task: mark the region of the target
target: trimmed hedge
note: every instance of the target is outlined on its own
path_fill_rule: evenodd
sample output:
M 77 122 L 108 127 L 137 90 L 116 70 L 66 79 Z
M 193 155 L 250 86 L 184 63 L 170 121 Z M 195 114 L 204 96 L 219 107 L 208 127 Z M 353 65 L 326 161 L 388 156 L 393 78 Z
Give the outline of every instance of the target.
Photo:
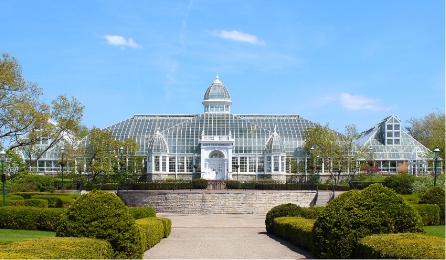
M 11 195 L 7 194 L 6 197 L 7 202 L 9 200 L 23 200 L 25 199 L 21 196 L 17 195 Z M 0 202 L 4 202 L 3 201 L 3 195 L 0 195 Z M 2 203 L 0 204 L 3 205 Z
M 172 223 L 171 219 L 167 218 L 158 217 L 158 219 L 162 221 L 164 226 L 164 238 L 166 238 L 170 235 L 172 227 Z
M 279 217 L 274 219 L 273 230 L 274 228 L 274 234 L 287 240 L 290 241 L 295 245 L 304 249 L 311 250 L 312 248 L 312 230 L 315 220 L 316 219 L 308 219 L 300 217 Z
M 395 174 L 385 178 L 384 181 L 383 186 L 390 188 L 394 190 L 399 194 L 412 194 L 412 184 L 415 182 L 416 178 L 415 176 L 408 174 Z
M 56 237 L 93 237 L 109 241 L 115 253 L 114 258 L 142 258 L 143 253 L 141 242 L 141 235 L 135 221 L 129 212 L 128 208 L 118 196 L 109 192 L 98 190 L 95 190 L 83 195 L 72 204 L 61 218 L 56 233 Z
M 192 182 L 189 181 L 185 182 L 143 182 L 125 183 L 119 184 L 119 189 L 122 190 L 170 190 L 187 189 L 191 189 L 191 183 Z
M 271 234 L 275 233 L 274 232 L 274 219 L 278 217 L 287 217 L 285 216 L 294 217 L 302 217 L 310 219 L 316 219 L 323 211 L 325 207 L 312 207 L 306 208 L 298 206 L 295 204 L 289 203 L 287 204 L 282 204 L 272 208 L 266 215 L 265 221 L 266 231 Z
M 6 203 L 7 206 L 25 206 L 25 200 L 7 200 Z M 0 205 L 3 206 L 3 203 Z
M 43 208 L 48 208 L 48 201 L 43 199 L 25 199 L 24 202 L 24 206 L 36 207 Z
M 0 259 L 109 259 L 113 258 L 113 250 L 111 246 L 107 241 L 90 238 L 41 238 L 37 239 L 25 240 L 8 244 L 0 248 Z
M 380 184 L 374 184 L 361 191 L 354 190 L 341 194 L 329 203 L 327 205 L 321 215 L 317 219 L 313 228 L 313 256 L 316 258 L 352 258 L 352 253 L 360 239 L 371 234 L 417 232 L 423 233 L 424 231 L 420 216 L 415 209 L 409 206 L 400 195 L 390 188 L 384 187 Z
M 60 197 L 62 196 L 56 195 L 34 195 L 30 198 L 35 199 L 43 199 L 48 201 L 48 207 L 51 208 L 61 208 L 63 205 L 63 201 Z
M 434 204 L 411 204 L 412 207 L 418 212 L 422 219 L 422 221 L 425 226 L 435 226 L 439 225 L 440 221 L 440 208 L 438 205 Z
M 154 209 L 150 207 L 128 207 L 129 211 L 129 212 L 133 217 L 135 220 L 145 218 L 152 217 L 156 217 L 156 213 Z
M 419 204 L 435 204 L 439 206 L 440 208 L 440 224 L 444 225 L 445 223 L 445 189 L 439 186 L 433 186 L 435 187 L 430 187 L 422 196 L 420 199 Z
M 208 181 L 206 179 L 200 178 L 196 178 L 198 179 L 193 179 L 192 182 L 192 188 L 195 189 L 206 189 L 208 185 Z
M 354 253 L 354 258 L 373 259 L 445 259 L 445 240 L 446 239 L 427 235 L 410 233 L 401 233 L 397 234 L 385 234 L 368 236 L 360 240 L 359 241 Z
M 157 218 L 151 217 L 152 218 L 147 218 L 139 219 L 135 221 L 138 227 L 141 234 L 141 240 L 142 250 L 145 251 L 161 241 L 165 234 L 163 221 L 162 221 Z
M 38 208 L 32 207 L 12 206 L 0 207 L 0 228 L 9 229 L 39 230 L 46 231 L 56 231 L 58 222 L 62 214 L 65 213 L 66 209 L 56 208 Z

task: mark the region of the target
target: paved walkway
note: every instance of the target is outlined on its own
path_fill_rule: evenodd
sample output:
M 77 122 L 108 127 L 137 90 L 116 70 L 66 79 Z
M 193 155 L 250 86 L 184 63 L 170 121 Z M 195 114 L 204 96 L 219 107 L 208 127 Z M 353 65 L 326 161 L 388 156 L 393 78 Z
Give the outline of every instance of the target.
M 152 248 L 145 252 L 144 259 L 299 259 L 312 258 L 311 253 L 293 245 L 289 242 L 274 236 L 266 233 L 264 221 L 266 215 L 250 214 L 224 214 L 202 215 L 163 213 L 157 213 L 158 216 L 170 218 L 172 221 L 172 232 L 170 236 L 164 239 Z

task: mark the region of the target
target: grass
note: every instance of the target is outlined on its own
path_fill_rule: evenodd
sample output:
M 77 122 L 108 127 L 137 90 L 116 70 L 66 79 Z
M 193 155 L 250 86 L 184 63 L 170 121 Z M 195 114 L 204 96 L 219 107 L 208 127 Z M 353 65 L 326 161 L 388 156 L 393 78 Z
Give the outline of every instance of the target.
M 47 231 L 27 230 L 4 229 L 3 229 L 0 229 L 0 244 L 10 243 L 23 240 L 26 239 L 31 239 L 45 237 L 55 237 L 56 233 L 56 232 Z
M 420 193 L 415 193 L 407 195 L 402 195 L 405 201 L 410 204 L 418 204 L 418 203 L 421 198 L 422 194 Z
M 426 230 L 427 234 L 438 237 L 445 238 L 445 226 L 443 225 L 441 226 L 425 226 L 424 229 Z

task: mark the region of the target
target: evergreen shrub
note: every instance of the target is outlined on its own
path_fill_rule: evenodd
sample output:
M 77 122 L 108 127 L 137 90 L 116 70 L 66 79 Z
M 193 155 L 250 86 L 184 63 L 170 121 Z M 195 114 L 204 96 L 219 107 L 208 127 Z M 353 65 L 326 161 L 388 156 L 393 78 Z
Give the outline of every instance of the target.
M 192 188 L 195 189 L 206 189 L 208 185 L 208 181 L 206 179 L 200 178 L 196 178 L 198 179 L 193 179 L 192 182 Z
M 238 181 L 232 180 L 228 180 L 230 181 L 226 181 L 226 188 L 229 189 L 241 189 L 242 185 L 242 183 Z
M 272 208 L 266 215 L 265 222 L 266 229 L 269 234 L 274 234 L 274 219 L 278 217 L 302 217 L 310 219 L 314 219 L 318 217 L 324 209 L 324 207 L 309 207 L 307 208 L 299 206 L 295 204 L 290 203 L 286 204 L 282 204 Z
M 7 197 L 6 204 L 8 206 L 25 206 L 25 200 L 8 200 L 8 199 Z M 3 206 L 3 203 L 1 203 L 0 206 Z
M 279 217 L 274 219 L 274 235 L 281 237 L 291 242 L 295 245 L 299 247 L 304 249 L 311 250 L 312 246 L 312 230 L 315 220 L 316 219 L 308 219 L 300 217 Z
M 109 259 L 113 258 L 113 250 L 111 246 L 107 241 L 90 238 L 40 238 L 38 239 L 23 240 L 21 241 L 12 243 L 2 246 L 0 253 L 0 259 Z
M 43 199 L 28 199 L 24 200 L 24 206 L 38 207 L 41 208 L 48 208 L 48 201 Z
M 445 239 L 428 235 L 411 233 L 400 233 L 398 234 L 384 234 L 367 236 L 359 240 L 353 256 L 354 258 L 369 259 L 445 259 Z
M 164 238 L 166 238 L 170 235 L 172 227 L 172 221 L 170 220 L 172 219 L 159 217 L 157 218 L 163 222 L 164 230 Z
M 438 205 L 434 204 L 411 204 L 411 205 L 418 213 L 421 216 L 424 226 L 436 226 L 440 224 L 440 208 Z
M 129 212 L 135 220 L 150 217 L 156 217 L 156 213 L 154 209 L 150 207 L 129 207 Z
M 24 177 L 18 178 L 13 179 L 10 189 L 10 192 L 20 192 L 18 191 L 27 192 L 52 192 L 56 189 L 54 185 L 54 177 L 49 176 L 37 175 L 25 175 Z
M 374 184 L 361 191 L 353 190 L 340 195 L 327 204 L 324 211 L 318 217 L 313 228 L 313 249 L 312 253 L 315 258 L 352 258 L 352 254 L 359 240 L 368 235 L 385 233 L 424 232 L 423 226 L 421 218 L 417 212 L 405 202 L 403 198 L 390 188 L 384 187 L 380 184 Z
M 56 231 L 57 225 L 62 214 L 65 213 L 66 209 L 58 208 L 37 208 L 33 207 L 13 206 L 7 206 L 5 207 L 0 207 L 0 228 L 9 229 L 39 230 L 46 231 Z
M 47 200 L 49 209 L 50 208 L 62 208 L 63 204 L 63 200 L 59 197 L 62 197 L 58 195 L 34 195 L 30 198 L 35 199 L 42 199 Z
M 70 206 L 65 214 L 63 214 L 56 232 L 56 237 L 93 237 L 106 240 L 110 243 L 115 253 L 114 258 L 141 258 L 142 254 L 141 235 L 135 221 L 129 212 L 128 207 L 114 194 L 104 191 L 98 190 L 95 190 L 83 195 Z
M 440 224 L 444 225 L 445 223 L 445 189 L 439 186 L 433 186 L 428 189 L 422 196 L 419 202 L 419 204 L 435 204 L 439 206 L 440 208 Z
M 416 179 L 416 177 L 412 175 L 408 174 L 395 174 L 385 178 L 384 181 L 383 185 L 394 190 L 399 194 L 411 194 L 412 192 L 412 186 Z
M 136 223 L 138 227 L 141 234 L 141 242 L 143 251 L 145 251 L 150 248 L 151 248 L 158 243 L 159 243 L 164 236 L 165 232 L 164 231 L 164 225 L 162 221 L 155 217 L 156 218 L 153 217 L 149 218 L 145 218 L 136 220 Z

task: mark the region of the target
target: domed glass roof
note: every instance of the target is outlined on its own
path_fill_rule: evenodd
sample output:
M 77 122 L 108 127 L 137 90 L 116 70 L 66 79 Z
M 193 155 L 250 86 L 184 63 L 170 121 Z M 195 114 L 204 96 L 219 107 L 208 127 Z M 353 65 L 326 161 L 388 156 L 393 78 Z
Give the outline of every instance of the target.
M 215 99 L 219 99 L 230 100 L 230 96 L 228 91 L 221 81 L 219 80 L 218 73 L 215 80 L 211 85 L 210 85 L 206 91 L 204 96 L 204 100 Z
M 267 141 L 265 148 L 265 152 L 268 153 L 285 153 L 285 150 L 281 139 L 279 135 L 275 130 L 274 132 L 269 138 Z
M 150 140 L 149 145 L 149 152 L 154 153 L 169 153 L 168 145 L 167 142 L 162 134 L 158 131 L 157 131 L 153 138 Z

